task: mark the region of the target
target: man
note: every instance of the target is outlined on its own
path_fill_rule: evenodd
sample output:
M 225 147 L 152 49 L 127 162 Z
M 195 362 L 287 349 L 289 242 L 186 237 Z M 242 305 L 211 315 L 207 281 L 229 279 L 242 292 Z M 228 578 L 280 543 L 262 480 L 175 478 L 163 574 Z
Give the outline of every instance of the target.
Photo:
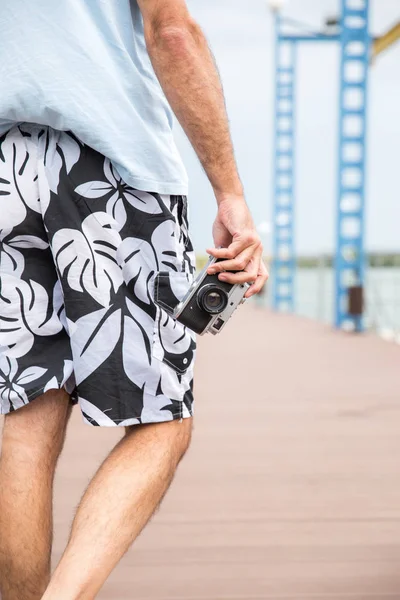
M 220 279 L 229 282 L 253 282 L 246 296 L 259 293 L 267 278 L 260 241 L 248 210 L 234 159 L 221 86 L 213 60 L 201 30 L 191 17 L 183 0 L 2 0 L 0 28 L 1 93 L 0 98 L 0 387 L 1 411 L 5 413 L 0 470 L 0 587 L 3 600 L 57 600 L 92 599 L 158 506 L 191 439 L 194 343 L 193 335 L 154 303 L 154 279 L 158 271 L 168 271 L 174 290 L 183 295 L 193 277 L 193 253 L 187 227 L 186 176 L 172 140 L 170 104 L 195 149 L 214 189 L 219 211 L 213 229 L 215 245 L 210 254 L 226 259 Z M 79 402 L 85 421 L 91 425 L 125 427 L 124 437 L 102 465 L 83 496 L 64 555 L 50 581 L 50 557 L 52 533 L 52 484 L 73 399 Z

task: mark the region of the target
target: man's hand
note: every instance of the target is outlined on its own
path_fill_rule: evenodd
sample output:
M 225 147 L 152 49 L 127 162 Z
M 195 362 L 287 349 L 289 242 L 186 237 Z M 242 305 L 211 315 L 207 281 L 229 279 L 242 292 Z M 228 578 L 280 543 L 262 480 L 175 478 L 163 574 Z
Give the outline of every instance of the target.
M 256 230 L 249 210 L 243 197 L 227 196 L 219 204 L 218 214 L 214 223 L 213 232 L 215 248 L 206 250 L 209 254 L 217 258 L 227 259 L 211 266 L 208 271 L 209 274 L 220 273 L 219 280 L 234 284 L 248 282 L 253 283 L 246 294 L 247 298 L 260 292 L 267 280 L 269 275 L 263 260 L 263 249 L 260 238 Z M 237 273 L 231 273 L 227 271 L 241 271 Z

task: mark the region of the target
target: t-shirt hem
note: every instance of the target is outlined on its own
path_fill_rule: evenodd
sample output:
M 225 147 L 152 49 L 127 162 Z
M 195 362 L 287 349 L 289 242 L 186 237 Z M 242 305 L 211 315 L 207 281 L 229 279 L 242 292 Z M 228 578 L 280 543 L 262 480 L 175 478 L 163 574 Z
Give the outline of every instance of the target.
M 129 173 L 127 169 L 122 167 L 115 162 L 111 161 L 116 169 L 118 171 L 125 183 L 138 190 L 148 192 L 171 195 L 179 195 L 188 196 L 188 181 L 176 181 L 168 182 L 138 177 Z M 2 135 L 14 127 L 21 125 L 24 122 L 10 122 L 0 120 L 0 135 Z M 32 125 L 35 123 L 29 123 Z
M 188 183 L 176 182 L 162 182 L 155 180 L 139 178 L 129 174 L 123 169 L 119 168 L 115 165 L 123 180 L 129 185 L 137 190 L 162 194 L 173 195 L 181 195 L 188 196 Z

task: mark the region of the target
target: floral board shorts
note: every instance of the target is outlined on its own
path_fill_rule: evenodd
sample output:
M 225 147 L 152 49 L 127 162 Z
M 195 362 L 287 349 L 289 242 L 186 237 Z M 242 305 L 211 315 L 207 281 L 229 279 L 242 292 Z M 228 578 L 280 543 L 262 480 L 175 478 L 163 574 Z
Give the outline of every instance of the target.
M 109 160 L 81 142 L 72 134 L 37 125 L 21 124 L 0 137 L 0 413 L 8 413 L 22 407 L 48 390 L 64 388 L 80 406 L 85 423 L 102 426 L 125 426 L 186 418 L 192 416 L 195 336 L 169 314 L 193 281 L 195 268 L 193 248 L 188 233 L 186 198 L 139 191 L 124 183 Z M 160 272 L 164 285 L 156 286 L 159 296 L 155 304 L 154 294 L 156 277 Z

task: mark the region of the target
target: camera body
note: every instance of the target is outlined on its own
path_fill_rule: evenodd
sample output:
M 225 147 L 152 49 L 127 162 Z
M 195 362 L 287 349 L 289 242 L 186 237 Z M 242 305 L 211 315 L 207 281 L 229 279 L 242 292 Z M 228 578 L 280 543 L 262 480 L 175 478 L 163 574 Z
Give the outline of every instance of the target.
M 222 330 L 238 306 L 245 302 L 245 295 L 250 286 L 246 283 L 242 284 L 229 284 L 218 279 L 218 274 L 210 275 L 206 272 L 213 263 L 222 261 L 212 257 L 191 286 L 187 294 L 175 309 L 173 317 L 199 335 L 209 332 L 215 335 Z

